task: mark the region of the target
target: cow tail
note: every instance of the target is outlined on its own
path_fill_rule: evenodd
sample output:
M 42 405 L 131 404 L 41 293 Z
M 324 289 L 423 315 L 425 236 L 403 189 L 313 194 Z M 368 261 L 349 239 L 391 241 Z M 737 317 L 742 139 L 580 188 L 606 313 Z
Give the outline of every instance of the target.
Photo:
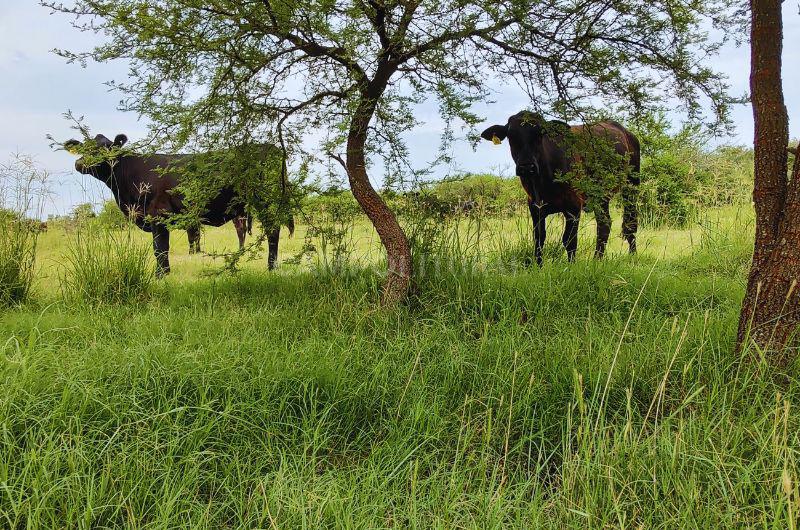
M 640 178 L 641 156 L 640 144 L 636 136 L 626 131 L 627 139 L 631 148 L 629 162 L 631 169 L 628 173 L 627 180 L 623 186 L 622 192 L 623 210 L 622 234 L 624 238 L 630 242 L 635 240 L 635 235 L 638 229 L 638 205 Z
M 252 235 L 252 231 L 253 219 L 252 215 L 249 212 L 247 215 L 246 226 L 248 235 Z

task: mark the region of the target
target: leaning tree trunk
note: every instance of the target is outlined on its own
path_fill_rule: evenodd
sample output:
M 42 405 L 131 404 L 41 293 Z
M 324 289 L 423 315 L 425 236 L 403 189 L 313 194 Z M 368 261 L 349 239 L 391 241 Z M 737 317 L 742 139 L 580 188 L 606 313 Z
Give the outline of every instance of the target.
M 383 288 L 382 301 L 383 305 L 392 305 L 404 299 L 407 294 L 410 283 L 412 268 L 411 252 L 409 242 L 396 217 L 370 183 L 366 170 L 365 148 L 368 127 L 376 109 L 378 99 L 387 85 L 381 83 L 379 74 L 373 82 L 362 92 L 360 102 L 351 122 L 347 143 L 346 166 L 352 193 L 374 226 L 387 253 L 388 274 Z M 387 81 L 390 73 L 386 73 Z
M 781 73 L 782 27 L 781 0 L 751 0 L 751 92 L 755 133 L 754 141 L 755 179 L 753 196 L 756 214 L 756 232 L 753 258 L 740 318 L 737 344 L 740 349 L 749 344 L 748 339 L 768 355 L 773 364 L 783 364 L 789 360 L 788 342 L 800 323 L 800 300 L 796 283 L 800 277 L 800 167 L 796 161 L 791 181 L 787 183 L 787 164 L 788 118 L 783 96 Z

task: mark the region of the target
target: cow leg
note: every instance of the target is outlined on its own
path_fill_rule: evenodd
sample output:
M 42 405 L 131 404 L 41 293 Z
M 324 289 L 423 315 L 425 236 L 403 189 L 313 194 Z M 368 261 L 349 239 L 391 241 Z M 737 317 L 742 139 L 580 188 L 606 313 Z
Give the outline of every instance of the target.
M 638 216 L 637 205 L 635 204 L 636 196 L 634 192 L 633 198 L 627 198 L 626 204 L 624 205 L 622 229 L 623 238 L 628 242 L 629 248 L 629 252 L 632 254 L 636 253 L 637 249 L 636 234 L 638 227 Z M 634 201 L 631 205 L 630 201 Z
M 275 267 L 277 261 L 278 251 L 279 238 L 280 234 L 280 227 L 278 227 L 268 234 L 268 269 L 272 271 Z
M 193 226 L 187 229 L 187 233 L 189 244 L 189 254 L 194 254 L 200 252 L 200 231 L 199 227 Z
M 154 252 L 157 264 L 156 273 L 157 277 L 162 277 L 170 272 L 169 257 L 169 231 L 165 225 L 153 225 L 152 228 Z
M 562 238 L 562 242 L 566 250 L 568 259 L 571 262 L 575 260 L 577 248 L 578 232 L 581 212 L 578 209 L 577 213 L 573 212 L 565 212 L 565 228 Z
M 546 238 L 546 221 L 547 213 L 544 208 L 536 205 L 533 201 L 529 201 L 529 209 L 533 224 L 534 246 L 535 257 L 537 265 L 541 266 L 543 261 L 542 251 Z
M 638 227 L 638 202 L 640 179 L 640 155 L 637 151 L 631 161 L 632 165 L 632 170 L 628 177 L 627 182 L 623 187 L 622 191 L 623 207 L 623 216 L 622 231 L 623 237 L 628 241 L 630 254 L 636 253 L 637 248 L 636 235 Z
M 595 253 L 595 257 L 599 259 L 603 258 L 611 229 L 611 219 L 609 209 L 609 203 L 607 199 L 595 210 L 595 214 L 597 227 L 597 236 Z
M 236 230 L 239 243 L 239 248 L 241 251 L 244 247 L 246 237 L 247 229 L 247 217 L 237 217 L 233 219 L 233 222 Z

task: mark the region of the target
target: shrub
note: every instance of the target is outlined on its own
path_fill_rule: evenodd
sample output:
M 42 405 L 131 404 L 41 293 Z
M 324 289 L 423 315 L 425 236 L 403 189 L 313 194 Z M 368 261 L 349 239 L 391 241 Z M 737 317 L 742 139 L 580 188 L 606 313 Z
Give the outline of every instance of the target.
M 754 161 L 752 148 L 737 146 L 721 146 L 708 153 L 701 153 L 698 162 L 708 179 L 700 185 L 697 196 L 698 204 L 709 207 L 731 205 L 749 204 L 752 200 L 754 173 Z
M 741 147 L 723 146 L 707 149 L 708 137 L 698 125 L 685 125 L 676 132 L 672 132 L 669 120 L 662 114 L 644 118 L 631 127 L 640 140 L 642 148 L 641 183 L 639 204 L 642 223 L 651 226 L 669 225 L 683 228 L 696 220 L 701 208 L 750 203 L 753 179 L 753 157 L 751 149 Z
M 68 300 L 95 305 L 107 303 L 134 303 L 146 300 L 151 293 L 155 280 L 155 269 L 149 246 L 136 239 L 132 230 L 120 232 L 91 228 L 85 228 L 78 231 L 68 244 L 62 278 L 62 287 L 65 296 Z
M 96 214 L 94 210 L 94 206 L 90 203 L 81 203 L 74 207 L 71 213 L 71 217 L 73 221 L 78 223 L 83 222 L 96 217 Z
M 639 210 L 643 224 L 650 226 L 668 225 L 682 228 L 687 226 L 697 217 L 697 205 L 694 199 L 698 190 L 698 179 L 693 166 L 678 151 L 660 153 L 659 156 L 645 159 L 642 165 L 642 180 L 639 197 Z
M 453 212 L 457 212 L 467 205 L 473 206 L 480 213 L 492 215 L 509 215 L 526 206 L 526 198 L 518 179 L 509 179 L 487 174 L 478 175 L 467 175 L 460 179 L 442 181 L 431 186 L 430 192 Z
M 696 218 L 697 210 L 696 196 L 702 184 L 711 179 L 705 168 L 697 164 L 704 156 L 702 148 L 706 141 L 706 137 L 698 126 L 686 125 L 676 132 L 672 133 L 670 123 L 664 114 L 646 116 L 631 127 L 640 140 L 642 152 L 639 204 L 641 223 L 651 226 L 666 225 L 680 227 L 685 227 Z
M 106 200 L 96 218 L 98 223 L 102 228 L 109 229 L 123 229 L 128 226 L 129 220 L 113 200 Z

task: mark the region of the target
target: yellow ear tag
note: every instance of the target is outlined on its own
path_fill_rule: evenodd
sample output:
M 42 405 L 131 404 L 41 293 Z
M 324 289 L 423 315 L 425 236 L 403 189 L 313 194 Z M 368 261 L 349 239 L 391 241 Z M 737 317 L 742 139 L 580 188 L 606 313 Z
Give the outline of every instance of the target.
M 493 135 L 492 140 L 493 144 L 498 145 L 502 144 L 502 140 L 495 135 Z

